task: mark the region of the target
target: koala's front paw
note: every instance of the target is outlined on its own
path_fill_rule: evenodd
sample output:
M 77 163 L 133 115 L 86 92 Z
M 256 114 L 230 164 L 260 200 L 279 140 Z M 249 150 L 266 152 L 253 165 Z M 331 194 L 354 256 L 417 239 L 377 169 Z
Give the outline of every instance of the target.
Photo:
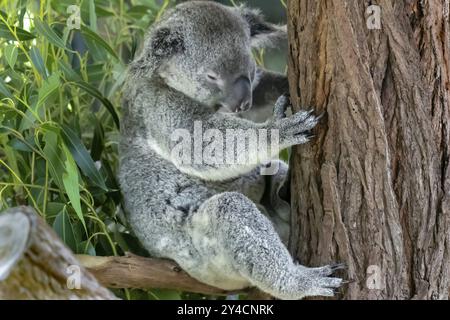
M 313 110 L 308 111 L 300 111 L 287 118 L 275 120 L 275 127 L 279 129 L 280 139 L 280 145 L 284 148 L 292 146 L 307 143 L 314 135 L 310 132 L 317 124 L 322 116 L 317 116 L 313 114 Z
M 286 115 L 286 111 L 291 105 L 289 94 L 284 94 L 278 98 L 274 108 L 273 125 L 273 129 L 278 129 L 280 137 L 280 144 L 283 149 L 291 146 L 305 143 L 309 141 L 313 136 L 310 131 L 315 127 L 323 115 L 317 116 L 313 114 L 314 110 L 306 111 L 300 111 L 287 118 Z

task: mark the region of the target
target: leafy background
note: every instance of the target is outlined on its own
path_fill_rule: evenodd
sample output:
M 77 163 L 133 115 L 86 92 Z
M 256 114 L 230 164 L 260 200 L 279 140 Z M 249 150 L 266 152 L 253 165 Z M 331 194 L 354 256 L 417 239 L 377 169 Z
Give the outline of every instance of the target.
M 115 174 L 118 163 L 117 149 L 119 138 L 120 104 L 120 92 L 128 64 L 137 50 L 149 25 L 156 21 L 166 9 L 177 3 L 171 0 L 88 0 L 28 1 L 0 0 L 0 210 L 19 205 L 30 205 L 50 224 L 63 240 L 75 253 L 94 255 L 121 255 L 128 251 L 142 255 L 146 254 L 128 228 L 121 206 L 121 197 Z M 129 299 L 195 299 L 216 298 L 165 290 L 114 290 L 119 297 Z M 272 21 L 282 22 L 284 14 L 283 3 L 271 0 L 247 1 L 251 6 L 262 7 Z M 256 52 L 255 56 L 260 64 L 266 64 L 269 68 L 284 71 L 285 62 L 282 51 Z M 81 15 L 80 29 L 70 29 L 71 16 L 70 5 L 77 5 Z M 223 3 L 233 5 L 233 1 L 224 0 Z

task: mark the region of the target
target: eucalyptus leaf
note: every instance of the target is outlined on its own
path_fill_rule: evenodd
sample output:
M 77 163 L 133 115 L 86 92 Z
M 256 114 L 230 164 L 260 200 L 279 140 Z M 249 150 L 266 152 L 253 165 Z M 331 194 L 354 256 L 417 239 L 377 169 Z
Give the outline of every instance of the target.
M 17 40 L 14 34 L 15 33 L 18 39 L 21 41 L 31 40 L 36 38 L 36 36 L 25 30 L 21 28 L 14 26 L 10 26 L 11 30 L 12 29 L 13 33 L 12 34 L 11 32 L 7 25 L 5 25 L 1 20 L 0 23 L 0 38 L 5 38 L 3 39 L 15 41 Z
M 35 67 L 40 75 L 45 79 L 47 79 L 48 75 L 48 72 L 44 63 L 44 61 L 39 51 L 36 47 L 33 46 L 30 51 L 30 57 Z
M 74 160 L 71 154 L 67 148 L 63 144 L 63 149 L 65 157 L 65 163 L 64 161 L 65 168 L 65 172 L 62 177 L 63 182 L 65 189 L 70 201 L 72 206 L 87 232 L 86 226 L 84 218 L 81 207 L 80 191 L 79 186 L 78 174 L 78 170 Z
M 95 165 L 95 164 L 86 148 L 80 139 L 76 134 L 70 127 L 66 125 L 62 125 L 62 136 L 67 146 L 84 175 L 96 185 L 105 191 L 108 191 L 103 176 L 99 172 Z
M 104 130 L 102 125 L 101 122 L 96 119 L 95 126 L 94 135 L 92 140 L 91 149 L 91 153 L 90 151 L 91 156 L 94 161 L 97 161 L 101 159 L 101 155 L 103 151 L 104 147 Z
M 9 98 L 13 99 L 13 96 L 9 89 L 7 88 L 6 84 L 2 78 L 0 76 L 0 93 L 5 96 Z
M 17 60 L 18 54 L 18 50 L 16 46 L 14 45 L 8 45 L 10 46 L 6 46 L 4 52 L 5 58 L 7 61 L 7 62 L 11 69 L 14 69 L 14 66 Z
M 57 91 L 60 85 L 59 76 L 59 74 L 55 73 L 50 76 L 47 80 L 43 81 L 43 85 L 42 86 L 39 90 L 38 99 L 36 107 L 37 110 L 54 92 L 56 92 Z
M 93 32 L 97 32 L 97 22 L 96 9 L 94 0 L 89 0 L 89 18 L 90 28 Z
M 43 151 L 48 164 L 50 174 L 53 179 L 60 190 L 64 190 L 64 185 L 62 180 L 62 176 L 65 170 L 64 167 L 64 160 L 62 157 L 63 154 L 58 140 L 58 134 L 52 131 L 46 131 L 43 136 L 43 140 L 45 144 Z
M 56 217 L 53 224 L 53 228 L 58 235 L 61 239 L 73 252 L 77 252 L 77 244 L 74 233 L 72 224 L 68 213 L 65 207 Z
M 111 115 L 117 128 L 120 128 L 120 123 L 118 115 L 114 107 L 109 100 L 105 97 L 94 87 L 88 83 L 84 81 L 76 81 L 75 80 L 74 85 L 82 89 L 86 92 L 88 93 L 102 102 L 102 103 L 107 109 Z
M 52 29 L 47 23 L 42 21 L 38 18 L 34 18 L 34 25 L 37 32 L 44 37 L 51 43 L 56 46 L 60 48 L 68 50 L 64 42 Z
M 21 140 L 17 138 L 12 138 L 8 143 L 9 146 L 14 149 L 20 151 L 27 152 L 31 152 L 33 151 L 29 146 L 28 144 Z
M 84 37 L 88 38 L 96 43 L 104 49 L 114 58 L 118 61 L 120 61 L 120 60 L 116 53 L 105 40 L 104 40 L 97 34 L 87 27 L 85 26 L 81 26 L 81 31 Z
M 95 247 L 91 244 L 93 243 L 89 242 L 86 240 L 87 241 L 83 241 L 78 244 L 78 253 L 81 254 L 86 254 L 92 256 L 96 256 L 96 252 Z
M 46 209 L 47 209 L 46 213 L 46 216 L 54 215 L 55 216 L 63 210 L 65 205 L 64 203 L 53 202 L 49 202 L 48 201 Z
M 81 76 L 70 67 L 67 63 L 63 61 L 59 61 L 59 66 L 60 68 L 63 72 L 64 76 L 68 82 L 69 81 L 82 82 L 83 80 Z
M 154 297 L 154 299 L 163 300 L 181 300 L 181 296 L 179 292 L 174 290 L 162 289 L 152 289 L 151 292 L 153 293 Z
M 59 76 L 57 73 L 53 73 L 47 80 L 45 80 L 43 85 L 39 90 L 39 94 L 36 109 L 40 107 L 50 96 L 58 90 L 60 84 L 59 80 Z

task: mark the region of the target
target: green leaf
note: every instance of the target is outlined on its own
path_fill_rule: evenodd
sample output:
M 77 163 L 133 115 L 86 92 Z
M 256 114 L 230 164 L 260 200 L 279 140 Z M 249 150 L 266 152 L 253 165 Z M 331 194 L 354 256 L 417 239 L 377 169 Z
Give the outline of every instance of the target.
M 89 178 L 95 185 L 99 187 L 105 191 L 108 191 L 103 177 L 97 169 L 94 162 L 86 148 L 80 139 L 72 129 L 68 126 L 62 124 L 62 136 L 67 146 L 76 162 L 85 176 Z
M 95 43 L 99 45 L 103 48 L 113 57 L 118 61 L 120 61 L 119 57 L 117 56 L 115 52 L 109 45 L 109 44 L 98 35 L 86 26 L 81 26 L 81 31 L 84 37 L 91 40 Z
M 36 38 L 34 35 L 23 29 L 15 26 L 10 26 L 13 31 L 17 36 L 17 37 L 20 41 L 24 41 L 29 40 Z M 1 21 L 0 22 L 0 38 L 5 38 L 3 39 L 15 41 L 17 40 L 6 25 Z
M 90 153 L 93 160 L 96 161 L 100 160 L 102 152 L 103 152 L 104 148 L 104 131 L 103 127 L 101 123 L 98 119 L 95 118 L 95 128 L 91 146 L 91 151 Z
M 97 82 L 103 81 L 105 74 L 105 64 L 103 63 L 97 63 L 93 64 L 90 64 L 88 69 L 86 70 L 87 76 L 89 83 L 93 84 Z M 79 73 L 79 69 L 75 70 Z
M 13 68 L 14 70 L 14 66 L 17 60 L 18 52 L 18 50 L 16 46 L 14 45 L 8 45 L 10 46 L 6 46 L 4 50 L 4 54 L 8 64 L 12 70 Z
M 46 211 L 45 213 L 47 217 L 48 216 L 50 215 L 55 216 L 63 210 L 65 205 L 64 203 L 52 202 L 47 202 Z
M 3 78 L 0 77 L 0 93 L 5 96 L 11 99 L 13 99 L 13 96 L 9 89 L 7 87 L 3 79 Z
M 45 144 L 43 151 L 48 164 L 50 174 L 53 179 L 60 190 L 64 190 L 64 185 L 62 180 L 62 176 L 64 172 L 64 162 L 62 157 L 62 151 L 58 143 L 58 135 L 52 131 L 46 131 L 43 137 L 43 140 Z
M 58 61 L 60 68 L 63 72 L 64 76 L 67 81 L 72 81 L 76 82 L 77 81 L 82 82 L 83 80 L 81 76 L 71 68 L 71 66 L 67 64 L 67 63 L 63 61 Z
M 153 298 L 157 299 L 156 298 L 160 300 L 181 300 L 181 297 L 179 292 L 174 290 L 164 289 L 152 289 L 151 291 L 155 297 Z
M 38 100 L 36 106 L 36 111 L 52 94 L 52 93 L 56 92 L 60 86 L 59 75 L 58 73 L 53 73 L 48 79 L 44 81 L 42 86 L 39 90 L 38 95 Z
M 36 47 L 32 47 L 30 51 L 30 57 L 33 63 L 39 74 L 43 76 L 44 79 L 47 79 L 48 75 L 48 72 L 46 68 L 42 57 L 39 51 Z
M 108 10 L 97 5 L 96 8 L 96 13 L 98 17 L 109 17 L 114 16 L 114 13 Z
M 290 156 L 289 149 L 285 149 L 281 151 L 279 155 L 280 159 L 286 162 L 290 162 L 289 161 Z
M 74 160 L 71 154 L 67 148 L 63 144 L 63 149 L 65 157 L 66 158 L 64 163 L 65 167 L 65 172 L 62 177 L 63 182 L 65 189 L 70 201 L 72 206 L 83 225 L 86 231 L 87 230 L 84 218 L 81 207 L 81 202 L 79 186 L 78 174 L 78 170 Z
M 72 224 L 66 208 L 65 206 L 64 209 L 57 215 L 53 224 L 53 228 L 58 235 L 62 240 L 73 252 L 77 252 L 77 244 L 74 233 Z
M 85 241 L 80 242 L 78 246 L 78 253 L 81 254 L 86 254 L 92 256 L 96 256 L 96 251 L 94 247 L 90 241 L 89 243 L 86 239 Z
M 151 8 L 147 6 L 143 5 L 134 5 L 136 6 L 132 6 L 127 12 L 127 13 L 131 18 L 136 20 L 140 19 L 145 15 L 147 15 L 150 11 L 151 13 Z
M 33 151 L 26 143 L 21 140 L 17 138 L 12 138 L 8 143 L 8 145 L 12 148 L 16 150 L 27 152 L 31 152 Z
M 42 21 L 38 18 L 34 18 L 34 24 L 35 28 L 38 33 L 46 38 L 49 42 L 58 47 L 64 49 L 68 50 L 64 42 L 53 30 L 47 23 Z
M 94 0 L 89 0 L 89 21 L 91 30 L 92 30 L 95 32 L 97 32 L 97 22 L 96 9 Z
M 75 81 L 74 84 L 75 85 L 91 95 L 101 101 L 102 103 L 107 109 L 111 115 L 117 128 L 120 128 L 120 123 L 118 115 L 110 101 L 106 98 L 94 87 L 88 83 L 84 81 Z

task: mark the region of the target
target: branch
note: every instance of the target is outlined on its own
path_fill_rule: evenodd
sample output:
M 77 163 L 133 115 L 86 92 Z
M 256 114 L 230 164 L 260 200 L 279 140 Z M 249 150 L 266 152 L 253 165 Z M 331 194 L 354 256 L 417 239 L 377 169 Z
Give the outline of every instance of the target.
M 158 288 L 171 289 L 213 295 L 229 295 L 246 291 L 231 292 L 209 286 L 194 279 L 185 272 L 174 262 L 168 260 L 139 257 L 130 253 L 122 257 L 98 257 L 83 255 L 76 256 L 62 242 L 53 230 L 30 207 L 16 207 L 0 215 L 0 299 L 117 299 L 107 288 L 134 288 L 147 289 Z M 81 289 L 69 289 L 68 281 L 71 267 L 79 271 Z
M 241 293 L 248 293 L 250 297 L 262 299 L 259 290 L 251 289 L 233 291 L 227 291 L 204 284 L 191 277 L 174 262 L 169 260 L 140 257 L 129 253 L 125 256 L 117 257 L 105 257 L 81 255 L 74 255 L 62 242 L 59 238 L 43 219 L 36 215 L 33 209 L 26 207 L 20 207 L 9 210 L 0 215 L 0 299 L 117 299 L 107 288 L 138 288 L 143 289 L 160 288 L 199 293 L 209 295 L 229 295 Z M 68 271 L 70 267 L 75 267 L 80 273 L 80 279 L 81 289 L 69 289 L 68 281 L 69 275 Z
M 109 290 L 99 284 L 95 277 L 81 267 L 70 250 L 65 246 L 56 234 L 43 219 L 36 215 L 33 209 L 26 207 L 19 207 L 11 209 L 0 215 L 0 299 L 105 299 L 109 300 L 117 299 Z
M 179 267 L 176 263 L 169 260 L 162 259 L 146 258 L 127 253 L 127 256 L 115 257 L 105 257 L 81 255 L 76 256 L 80 263 L 90 271 L 98 280 L 103 286 L 111 288 L 138 288 L 142 289 L 159 288 L 170 289 L 212 295 L 228 295 L 249 292 L 244 290 L 231 292 L 204 284 L 191 277 Z

